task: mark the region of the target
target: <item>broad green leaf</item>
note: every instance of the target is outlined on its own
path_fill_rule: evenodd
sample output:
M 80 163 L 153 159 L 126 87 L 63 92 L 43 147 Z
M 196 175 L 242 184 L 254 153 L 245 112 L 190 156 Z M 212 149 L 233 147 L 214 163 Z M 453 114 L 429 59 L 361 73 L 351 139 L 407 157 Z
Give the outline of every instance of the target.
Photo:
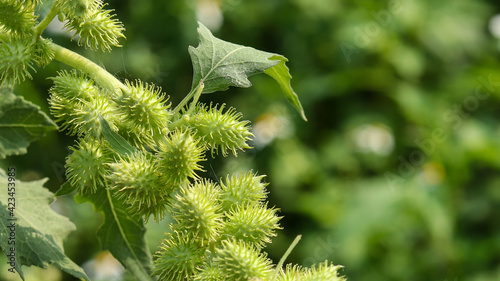
M 41 111 L 39 107 L 25 100 L 21 97 L 14 94 L 11 88 L 0 88 L 0 159 L 13 154 L 23 154 L 27 152 L 27 148 L 30 143 L 44 136 L 47 131 L 57 129 L 56 125 L 46 114 Z
M 188 50 L 192 60 L 194 72 L 192 86 L 193 91 L 199 84 L 202 80 L 205 86 L 202 93 L 209 93 L 227 90 L 229 86 L 244 87 L 250 87 L 251 83 L 248 79 L 249 76 L 264 72 L 269 75 L 277 81 L 284 92 L 285 96 L 294 106 L 299 112 L 304 120 L 307 120 L 301 105 L 297 96 L 293 90 L 290 83 L 291 76 L 288 69 L 284 63 L 288 60 L 283 56 L 258 50 L 253 48 L 224 41 L 215 37 L 203 24 L 199 23 L 198 34 L 199 32 L 199 46 L 196 48 L 190 46 Z
M 127 155 L 132 154 L 137 151 L 134 147 L 127 142 L 123 137 L 111 129 L 111 128 L 106 120 L 101 116 L 100 117 L 100 121 L 102 129 L 102 133 L 104 137 L 108 142 L 113 149 L 118 153 L 123 156 Z
M 0 245 L 6 255 L 10 255 L 11 247 L 15 247 L 15 256 L 16 260 L 15 269 L 24 280 L 23 272 L 21 266 L 29 266 L 34 265 L 45 269 L 49 264 L 53 264 L 62 270 L 78 278 L 89 280 L 84 271 L 64 254 L 63 241 L 71 231 L 75 230 L 74 224 L 65 217 L 54 212 L 49 205 L 54 199 L 54 195 L 42 186 L 48 179 L 29 182 L 22 182 L 14 177 L 10 177 L 0 168 L 0 184 L 2 188 L 0 194 Z M 8 208 L 13 206 L 8 203 L 15 203 L 13 217 Z M 14 188 L 13 193 L 8 195 L 9 182 Z M 9 237 L 15 237 L 15 244 L 13 244 Z M 15 199 L 14 201 L 10 198 L 12 194 Z M 15 228 L 11 226 L 11 222 L 15 224 Z
M 289 70 L 285 63 L 289 60 L 284 57 L 279 55 L 275 55 L 269 59 L 274 60 L 278 60 L 280 63 L 266 70 L 265 69 L 265 73 L 275 79 L 280 86 L 284 93 L 287 99 L 297 110 L 305 121 L 307 121 L 304 111 L 297 95 L 293 90 L 291 86 L 291 80 L 292 76 L 290 75 Z
M 227 42 L 213 36 L 212 34 L 203 24 L 199 23 L 198 34 L 199 32 L 199 46 L 196 48 L 190 46 L 188 50 L 192 60 L 194 70 L 192 90 L 198 85 L 201 79 L 205 85 L 202 93 L 209 93 L 227 90 L 229 86 L 244 87 L 250 87 L 251 85 L 248 76 L 262 72 L 267 69 L 276 65 L 279 61 L 268 59 L 276 54 L 257 50 L 253 48 Z
M 77 191 L 77 186 L 71 185 L 72 184 L 68 181 L 61 185 L 61 186 L 59 190 L 54 194 L 57 197 L 67 195 L 68 195 L 76 191 Z
M 118 261 L 135 276 L 135 280 L 144 281 L 149 281 L 154 280 L 151 276 L 150 278 L 152 259 L 145 241 L 145 234 L 146 230 L 143 221 L 139 218 L 130 213 L 126 206 L 111 195 L 111 190 L 104 188 L 99 188 L 97 192 L 93 194 L 76 194 L 75 199 L 78 203 L 88 202 L 92 204 L 96 210 L 104 213 L 104 221 L 97 232 L 100 243 L 103 250 L 109 250 Z

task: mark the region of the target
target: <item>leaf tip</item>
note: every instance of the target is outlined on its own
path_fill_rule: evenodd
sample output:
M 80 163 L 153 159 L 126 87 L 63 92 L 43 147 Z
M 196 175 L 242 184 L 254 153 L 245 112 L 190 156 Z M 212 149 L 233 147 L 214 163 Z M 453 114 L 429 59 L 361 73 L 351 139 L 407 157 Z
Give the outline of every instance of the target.
M 302 119 L 306 122 L 308 122 L 308 120 L 304 112 L 299 113 L 301 114 Z

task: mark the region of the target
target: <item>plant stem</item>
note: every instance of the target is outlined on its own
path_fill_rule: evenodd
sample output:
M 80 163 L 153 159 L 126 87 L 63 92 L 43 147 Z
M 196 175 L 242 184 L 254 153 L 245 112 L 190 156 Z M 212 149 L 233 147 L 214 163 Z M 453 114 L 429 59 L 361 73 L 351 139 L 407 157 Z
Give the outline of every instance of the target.
M 178 113 L 188 102 L 193 96 L 193 100 L 190 107 L 187 112 L 181 115 L 179 119 L 170 123 L 169 128 L 173 129 L 182 125 L 189 121 L 190 117 L 189 117 L 193 111 L 196 106 L 196 104 L 203 91 L 204 87 L 204 83 L 201 79 L 200 82 L 194 89 L 190 91 L 186 97 L 176 106 L 174 110 L 174 114 Z
M 201 82 L 184 97 L 184 99 L 173 109 L 174 114 L 179 112 L 188 102 L 193 96 L 193 95 L 197 94 L 199 99 L 199 95 L 201 95 L 201 93 L 204 87 L 202 80 L 199 81 Z M 201 91 L 200 89 L 201 86 Z
M 46 16 L 35 28 L 36 37 L 39 37 L 52 20 L 56 17 L 59 11 L 59 8 L 56 6 L 58 5 L 53 5 L 50 10 L 48 14 Z
M 112 93 L 119 93 L 120 90 L 124 92 L 129 92 L 128 88 L 114 76 L 98 65 L 86 58 L 76 53 L 58 45 L 53 43 L 52 46 L 55 52 L 54 60 L 55 59 L 81 71 L 85 73 L 91 77 L 96 83 L 105 89 Z
M 194 108 L 195 108 L 199 98 L 200 97 L 202 92 L 204 88 L 204 84 L 202 80 L 200 80 L 200 82 L 198 86 L 196 91 L 195 92 L 193 100 L 189 109 L 187 113 L 189 115 L 193 112 Z
M 300 240 L 302 236 L 303 235 L 298 235 L 294 240 L 285 253 L 280 260 L 277 266 L 273 277 L 271 280 L 273 280 L 273 281 L 277 279 L 279 272 L 280 271 L 281 271 L 283 265 L 286 259 L 289 255 L 293 249 L 298 243 Z

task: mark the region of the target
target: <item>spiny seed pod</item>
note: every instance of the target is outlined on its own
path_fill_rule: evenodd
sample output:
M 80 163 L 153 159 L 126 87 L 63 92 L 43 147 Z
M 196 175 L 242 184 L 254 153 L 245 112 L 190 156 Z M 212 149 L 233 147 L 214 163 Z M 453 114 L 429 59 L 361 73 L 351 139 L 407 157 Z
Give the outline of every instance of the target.
M 143 145 L 154 146 L 154 140 L 164 138 L 164 132 L 168 125 L 172 113 L 168 110 L 171 105 L 167 103 L 167 98 L 161 92 L 161 88 L 146 84 L 138 80 L 133 84 L 126 80 L 126 85 L 131 90 L 114 99 L 119 106 L 119 114 L 122 121 L 127 132 L 131 132 L 133 138 L 135 137 L 139 143 L 135 144 L 139 146 Z
M 150 150 L 150 148 L 154 147 L 154 140 L 152 135 L 143 128 L 136 125 L 130 122 L 120 122 L 124 119 L 116 118 L 121 121 L 117 123 L 118 130 L 123 137 L 131 144 L 141 149 L 146 151 Z
M 107 170 L 107 166 L 104 164 L 110 161 L 110 154 L 98 141 L 88 138 L 84 138 L 74 147 L 69 148 L 74 152 L 68 156 L 66 160 L 66 175 L 71 185 L 76 186 L 80 193 L 95 193 L 98 188 L 104 188 L 104 176 Z
M 51 114 L 55 117 L 58 123 L 63 123 L 61 130 L 64 130 L 70 128 L 70 123 L 73 119 L 73 115 L 77 108 L 79 108 L 79 100 L 88 100 L 92 96 L 99 95 L 99 91 L 92 80 L 87 79 L 85 75 L 79 73 L 75 70 L 70 72 L 64 71 L 59 71 L 57 76 L 52 78 L 54 84 L 49 91 L 51 94 L 49 100 Z M 70 129 L 70 131 L 74 131 L 76 129 Z
M 66 99 L 82 99 L 87 100 L 91 97 L 99 94 L 99 89 L 91 79 L 90 79 L 84 74 L 75 70 L 69 72 L 64 70 L 58 72 L 56 77 L 51 78 L 55 83 L 49 91 L 54 95 L 56 95 Z
M 43 67 L 50 63 L 53 59 L 55 55 L 55 51 L 54 50 L 51 46 L 52 40 L 50 39 L 46 39 L 40 38 L 36 41 L 35 46 L 35 51 L 33 55 L 33 58 L 37 64 L 38 65 L 42 67 Z
M 103 5 L 101 0 L 56 0 L 54 4 L 59 8 L 59 12 L 65 16 L 63 17 L 72 18 L 79 18 L 86 17 L 100 9 Z
M 213 261 L 215 266 L 219 267 L 223 275 L 221 276 L 220 280 L 242 281 L 246 281 L 252 278 L 259 278 L 266 281 L 272 271 L 271 268 L 271 261 L 267 258 L 265 253 L 260 253 L 258 249 L 242 241 L 228 240 L 223 240 L 221 248 L 216 249 Z
M 158 276 L 160 281 L 174 281 L 191 280 L 193 276 L 197 271 L 197 267 L 202 264 L 202 259 L 205 253 L 205 248 L 199 246 L 199 244 L 177 232 L 173 234 L 169 234 L 169 239 L 164 240 L 160 250 L 155 254 L 156 258 L 154 262 L 155 267 L 152 274 Z
M 344 267 L 339 265 L 333 265 L 327 261 L 322 262 L 317 265 L 313 265 L 312 267 L 305 270 L 303 278 L 299 280 L 308 281 L 324 280 L 335 281 L 346 281 L 345 277 L 339 275 L 338 269 L 340 269 Z
M 34 45 L 28 40 L 23 40 L 22 38 L 15 36 L 11 36 L 0 43 L 0 85 L 7 85 L 11 86 L 24 81 L 27 76 L 30 80 L 32 77 L 28 70 L 34 70 L 33 65 L 33 59 L 32 55 L 34 51 Z
M 267 183 L 263 183 L 262 181 L 265 176 L 257 176 L 251 171 L 247 171 L 249 172 L 234 174 L 230 177 L 228 176 L 225 184 L 221 183 L 222 190 L 221 195 L 222 206 L 224 211 L 229 211 L 237 205 L 260 202 L 264 201 L 267 195 L 266 189 Z
M 62 123 L 61 130 L 68 129 L 70 135 L 76 135 L 81 136 L 85 134 L 100 137 L 101 129 L 100 114 L 106 119 L 112 128 L 116 130 L 116 106 L 94 83 L 83 74 L 76 71 L 66 72 L 68 71 L 60 71 L 56 77 L 52 78 L 54 81 L 54 86 L 49 90 L 51 94 L 49 101 L 51 114 L 57 118 L 56 121 Z
M 203 157 L 203 148 L 199 144 L 199 139 L 195 139 L 190 135 L 188 131 L 182 131 L 176 130 L 167 138 L 160 142 L 158 155 L 159 159 L 159 169 L 162 175 L 162 179 L 169 184 L 178 186 L 187 182 L 189 178 L 199 178 L 195 171 L 202 170 L 199 162 L 205 160 Z
M 190 124 L 194 129 L 196 136 L 202 138 L 210 147 L 212 154 L 220 149 L 220 150 L 225 157 L 230 150 L 235 155 L 237 154 L 237 150 L 242 150 L 250 148 L 246 142 L 248 140 L 254 135 L 250 132 L 249 121 L 240 121 L 242 114 L 231 108 L 223 113 L 224 105 L 219 108 L 210 106 L 208 109 L 204 106 L 198 107 L 198 112 L 194 117 L 190 119 Z
M 78 44 L 97 51 L 99 48 L 104 51 L 110 51 L 112 46 L 120 47 L 119 42 L 119 38 L 125 37 L 123 34 L 124 28 L 121 22 L 117 19 L 113 19 L 111 13 L 114 10 L 105 10 L 100 7 L 99 9 L 83 17 L 78 17 L 70 18 L 64 27 L 70 30 L 74 30 L 76 34 L 72 37 L 72 41 L 78 34 L 79 36 Z
M 104 117 L 112 128 L 116 129 L 115 123 L 116 121 L 115 109 L 107 97 L 100 95 L 92 96 L 88 101 L 82 99 L 72 100 L 56 97 L 51 97 L 51 113 L 56 117 L 58 122 L 64 122 L 60 129 L 68 129 L 70 135 L 79 135 L 77 136 L 89 135 L 98 138 L 101 134 L 101 123 L 100 116 Z
M 277 281 L 291 281 L 304 280 L 303 278 L 304 272 L 303 268 L 299 266 L 291 264 L 288 264 L 285 269 L 283 273 L 283 270 L 278 277 Z M 319 280 L 324 280 L 322 279 L 316 279 Z M 323 279 L 326 280 L 330 280 L 328 279 Z
M 132 155 L 120 158 L 118 162 L 109 164 L 110 172 L 106 177 L 110 188 L 115 190 L 114 195 L 119 199 L 130 205 L 131 212 L 144 216 L 146 222 L 151 214 L 157 222 L 162 219 L 170 199 L 170 195 L 173 190 L 170 186 L 160 183 L 156 160 L 153 156 L 138 152 Z
M 214 183 L 208 180 L 202 180 L 186 187 L 182 187 L 176 196 L 176 200 L 172 205 L 171 211 L 172 217 L 179 223 L 173 227 L 178 230 L 186 231 L 192 239 L 199 241 L 201 245 L 214 241 L 218 238 L 218 232 L 221 226 L 222 215 L 217 201 L 220 193 L 220 188 Z
M 232 209 L 226 216 L 227 220 L 224 225 L 223 233 L 223 237 L 232 237 L 246 242 L 259 248 L 263 247 L 267 243 L 271 242 L 270 237 L 276 236 L 276 230 L 280 228 L 278 222 L 281 218 L 276 215 L 277 209 L 273 208 L 268 208 L 260 204 L 245 204 Z
M 221 280 L 222 272 L 220 268 L 213 265 L 214 264 L 210 264 L 208 265 L 204 265 L 200 270 L 194 277 L 194 280 L 199 281 L 219 281 Z
M 36 18 L 34 15 L 34 5 L 29 5 L 31 4 L 24 1 L 16 1 L 0 0 L 0 30 L 5 29 L 12 32 L 17 34 L 32 33 Z

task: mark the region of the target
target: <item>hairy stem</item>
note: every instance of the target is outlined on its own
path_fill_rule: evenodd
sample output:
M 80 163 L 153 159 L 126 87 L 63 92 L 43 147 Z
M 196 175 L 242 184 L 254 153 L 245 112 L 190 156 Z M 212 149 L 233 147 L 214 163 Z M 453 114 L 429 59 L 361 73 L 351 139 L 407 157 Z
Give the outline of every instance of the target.
M 55 52 L 55 59 L 68 65 L 85 73 L 91 77 L 96 83 L 105 89 L 112 93 L 118 93 L 121 91 L 125 92 L 129 92 L 129 89 L 121 82 L 115 77 L 104 69 L 90 60 L 74 52 L 67 49 L 56 44 L 51 44 Z
M 46 16 L 35 28 L 35 32 L 38 38 L 38 36 L 40 36 L 45 29 L 49 24 L 57 15 L 59 11 L 58 7 L 55 5 L 53 5 L 49 12 Z
M 180 111 L 189 101 L 193 96 L 193 95 L 198 94 L 198 98 L 202 91 L 204 86 L 203 82 L 200 79 L 200 83 L 186 95 L 182 101 L 174 108 L 173 112 L 176 113 L 180 112 Z M 201 86 L 201 91 L 200 89 Z
M 193 100 L 189 109 L 187 113 L 188 115 L 192 115 L 191 114 L 196 106 L 197 103 L 199 98 L 200 97 L 202 92 L 204 88 L 204 84 L 202 80 L 201 80 L 198 86 L 196 91 L 195 92 Z

